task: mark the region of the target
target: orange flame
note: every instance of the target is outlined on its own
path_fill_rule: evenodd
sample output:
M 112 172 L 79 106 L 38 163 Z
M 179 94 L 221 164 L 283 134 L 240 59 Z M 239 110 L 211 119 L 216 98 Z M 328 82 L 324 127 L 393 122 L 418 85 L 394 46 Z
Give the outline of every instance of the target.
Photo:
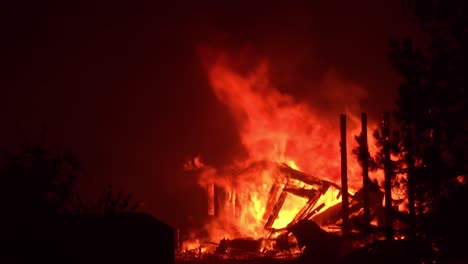
M 202 54 L 205 60 L 210 84 L 216 96 L 232 113 L 237 123 L 242 143 L 248 154 L 247 160 L 234 162 L 230 168 L 217 169 L 203 165 L 198 158 L 192 162 L 192 167 L 203 168 L 200 177 L 200 184 L 204 186 L 209 183 L 214 182 L 225 190 L 223 206 L 218 213 L 217 218 L 206 225 L 211 241 L 218 241 L 223 238 L 244 237 L 260 238 L 268 234 L 263 227 L 265 223 L 265 210 L 270 188 L 278 179 L 277 173 L 268 165 L 250 168 L 248 166 L 257 161 L 268 161 L 287 164 L 310 175 L 339 184 L 340 178 L 339 115 L 334 121 L 319 115 L 305 102 L 299 101 L 287 94 L 280 92 L 269 79 L 269 66 L 267 60 L 262 61 L 255 67 L 246 73 L 235 70 L 234 64 L 225 53 L 206 53 Z M 354 136 L 360 133 L 360 119 L 347 108 L 348 124 L 348 174 L 350 191 L 353 192 L 360 188 L 362 183 L 361 169 L 357 161 L 352 157 L 351 153 Z M 287 225 L 308 200 L 289 194 L 272 228 L 281 228 Z M 321 198 L 321 203 L 325 202 L 327 207 L 338 201 L 335 192 Z M 337 96 L 344 96 L 337 92 Z M 373 146 L 371 141 L 368 146 Z

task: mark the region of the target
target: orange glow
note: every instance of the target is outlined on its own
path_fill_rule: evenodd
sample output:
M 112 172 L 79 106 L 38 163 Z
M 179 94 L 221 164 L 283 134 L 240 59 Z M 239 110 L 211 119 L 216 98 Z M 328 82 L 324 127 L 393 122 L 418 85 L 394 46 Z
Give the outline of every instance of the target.
M 269 79 L 268 60 L 260 61 L 257 66 L 247 71 L 235 70 L 235 65 L 225 53 L 210 52 L 205 50 L 203 55 L 210 85 L 217 98 L 229 109 L 236 121 L 242 143 L 248 154 L 245 160 L 235 161 L 229 168 L 214 168 L 203 164 L 199 157 L 185 165 L 185 169 L 200 169 L 199 184 L 204 187 L 213 182 L 225 191 L 222 201 L 223 205 L 217 214 L 217 218 L 206 225 L 210 240 L 216 242 L 223 238 L 247 237 L 260 238 L 268 235 L 268 231 L 264 229 L 265 215 L 270 188 L 281 180 L 281 176 L 272 164 L 286 164 L 292 168 L 340 185 L 339 116 L 332 120 L 318 114 L 305 102 L 299 101 L 277 89 Z M 361 132 L 359 114 L 347 110 L 348 122 L 348 185 L 352 194 L 362 186 L 361 168 L 351 153 L 354 143 L 354 136 Z M 272 228 L 282 228 L 291 222 L 307 201 L 306 198 L 288 194 Z M 331 188 L 317 202 L 316 207 L 324 203 L 323 211 L 341 201 L 338 197 L 338 190 Z M 344 97 L 339 92 L 347 87 L 330 89 L 330 93 L 337 92 L 336 97 Z M 374 146 L 370 136 L 369 147 Z M 369 132 L 373 129 L 370 125 Z
M 288 195 L 288 196 L 283 205 L 281 210 L 278 215 L 278 219 L 276 220 L 272 226 L 272 228 L 276 229 L 280 229 L 285 227 L 291 222 L 302 207 L 307 203 L 307 199 L 293 195 Z
M 192 240 L 188 240 L 183 242 L 182 245 L 182 252 L 194 250 L 196 250 L 200 248 L 200 243 L 199 239 L 194 239 Z
M 334 188 L 330 188 L 325 194 L 321 196 L 317 203 L 316 207 L 321 206 L 319 205 L 324 204 L 323 208 L 321 208 L 319 212 L 322 212 L 334 205 L 341 202 L 341 195 L 339 195 L 340 191 L 340 190 Z
M 297 170 L 301 170 L 299 168 L 293 160 L 289 160 L 286 162 L 288 166 L 289 166 L 293 169 Z

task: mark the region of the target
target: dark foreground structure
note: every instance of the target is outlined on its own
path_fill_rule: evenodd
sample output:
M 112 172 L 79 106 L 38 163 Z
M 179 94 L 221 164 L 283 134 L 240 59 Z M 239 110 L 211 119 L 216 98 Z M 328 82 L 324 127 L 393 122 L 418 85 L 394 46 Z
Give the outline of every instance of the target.
M 376 263 L 385 264 L 409 264 L 430 263 L 435 260 L 435 256 L 430 245 L 424 241 L 420 240 L 384 240 L 376 241 L 360 248 L 353 248 L 349 247 L 343 238 L 327 232 L 314 222 L 309 220 L 302 220 L 288 229 L 297 237 L 299 247 L 306 246 L 298 263 L 345 264 L 350 264 L 354 263 L 365 264 L 372 264 Z
M 174 232 L 173 228 L 146 214 L 140 213 L 121 213 L 123 214 L 103 215 L 89 214 L 76 216 L 60 217 L 53 220 L 49 219 L 37 220 L 31 225 L 24 225 L 18 228 L 14 233 L 16 233 L 4 247 L 5 253 L 2 257 L 2 263 L 98 263 L 175 263 L 174 238 Z

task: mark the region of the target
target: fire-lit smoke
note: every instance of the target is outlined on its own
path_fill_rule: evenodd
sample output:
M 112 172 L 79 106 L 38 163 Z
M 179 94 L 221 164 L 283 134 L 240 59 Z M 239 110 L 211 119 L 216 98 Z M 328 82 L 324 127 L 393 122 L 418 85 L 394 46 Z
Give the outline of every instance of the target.
M 359 102 L 366 95 L 359 86 L 347 83 L 339 79 L 336 73 L 330 72 L 324 76 L 317 96 L 327 103 L 326 109 L 320 109 L 306 101 L 302 101 L 279 90 L 271 80 L 269 69 L 270 65 L 267 59 L 259 60 L 253 67 L 246 66 L 227 53 L 203 48 L 201 52 L 210 85 L 217 98 L 229 109 L 237 125 L 242 144 L 248 154 L 246 159 L 233 161 L 229 168 L 214 168 L 202 164 L 199 158 L 195 159 L 188 168 L 196 167 L 201 170 L 199 183 L 204 187 L 214 183 L 225 190 L 224 205 L 218 213 L 217 218 L 206 226 L 212 240 L 244 236 L 259 238 L 267 234 L 263 227 L 265 219 L 264 215 L 269 189 L 279 176 L 270 163 L 284 163 L 293 168 L 322 179 L 340 184 L 339 112 L 347 114 L 348 168 L 349 188 L 352 193 L 362 186 L 361 168 L 350 152 L 355 145 L 354 136 L 361 132 Z M 293 199 L 285 202 L 283 210 L 276 221 L 283 226 L 287 224 L 284 219 L 292 219 L 291 214 L 295 214 L 306 201 L 297 201 Z M 266 162 L 259 166 L 251 166 L 257 162 Z M 371 141 L 368 146 L 374 146 Z

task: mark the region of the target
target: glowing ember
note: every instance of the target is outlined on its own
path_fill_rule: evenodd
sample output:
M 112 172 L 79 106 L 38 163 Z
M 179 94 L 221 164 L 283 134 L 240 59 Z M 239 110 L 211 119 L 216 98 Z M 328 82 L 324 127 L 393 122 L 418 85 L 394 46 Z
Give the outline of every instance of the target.
M 281 180 L 281 176 L 272 164 L 286 164 L 292 168 L 331 182 L 340 184 L 340 164 L 338 114 L 335 120 L 329 120 L 317 114 L 304 102 L 299 102 L 289 95 L 282 93 L 270 82 L 268 74 L 268 61 L 263 61 L 246 73 L 234 70 L 233 63 L 226 54 L 209 52 L 205 50 L 203 54 L 210 84 L 217 98 L 226 105 L 235 118 L 242 142 L 248 154 L 248 159 L 234 162 L 229 168 L 218 169 L 203 165 L 199 157 L 187 164 L 186 169 L 200 168 L 200 184 L 205 188 L 213 183 L 224 190 L 224 196 L 216 198 L 222 205 L 217 214 L 216 219 L 206 225 L 210 241 L 218 241 L 224 238 L 247 237 L 260 238 L 268 235 L 268 231 L 264 229 L 268 197 L 271 187 Z M 286 198 L 277 219 L 273 223 L 272 228 L 283 228 L 293 220 L 296 215 L 307 202 L 305 198 L 289 194 Z M 362 183 L 361 168 L 354 158 L 348 158 L 349 189 L 351 193 L 360 188 Z M 346 112 L 349 117 L 348 126 L 348 142 L 354 143 L 353 136 L 360 134 L 360 124 L 354 113 Z M 324 204 L 320 211 L 340 202 L 336 189 L 321 196 L 317 205 Z M 348 147 L 350 157 L 352 147 Z M 370 141 L 369 146 L 375 145 Z

